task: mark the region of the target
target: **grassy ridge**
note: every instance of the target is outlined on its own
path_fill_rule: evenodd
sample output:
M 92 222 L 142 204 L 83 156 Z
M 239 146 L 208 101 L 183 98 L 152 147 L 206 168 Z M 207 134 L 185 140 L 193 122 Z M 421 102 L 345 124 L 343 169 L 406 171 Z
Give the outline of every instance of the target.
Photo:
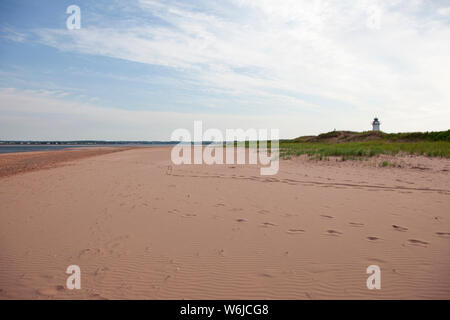
M 432 141 L 450 141 L 450 130 L 445 131 L 431 132 L 420 132 L 398 133 L 386 133 L 379 131 L 351 132 L 353 131 L 333 131 L 315 136 L 305 136 L 296 138 L 290 141 L 297 142 L 331 142 L 335 143 L 352 142 L 356 142 L 376 140 L 395 142 L 409 142 Z
M 382 154 L 395 155 L 400 153 L 414 155 L 423 155 L 433 157 L 441 157 L 450 158 L 450 130 L 445 131 L 433 132 L 391 133 L 368 131 L 364 132 L 334 131 L 315 136 L 300 137 L 292 140 L 286 140 L 280 141 L 280 156 L 286 158 L 305 154 L 311 157 L 321 159 L 329 157 L 341 157 L 342 160 L 359 158 L 376 156 Z
M 288 158 L 293 156 L 306 155 L 316 159 L 322 159 L 330 157 L 341 157 L 341 160 L 366 158 L 383 154 L 392 155 L 400 154 L 421 155 L 432 157 L 437 157 L 450 158 L 450 130 L 437 132 L 388 133 L 370 131 L 362 132 L 340 131 L 334 131 L 314 136 L 306 136 L 297 138 L 290 140 L 279 140 L 280 156 L 283 158 Z M 244 146 L 249 147 L 250 143 L 246 141 Z M 270 149 L 270 140 L 267 145 Z
M 392 133 L 390 134 L 381 132 L 383 139 L 393 141 L 421 141 L 419 140 L 426 141 L 445 141 L 450 142 L 450 130 L 445 131 L 433 132 L 422 132 L 400 133 Z

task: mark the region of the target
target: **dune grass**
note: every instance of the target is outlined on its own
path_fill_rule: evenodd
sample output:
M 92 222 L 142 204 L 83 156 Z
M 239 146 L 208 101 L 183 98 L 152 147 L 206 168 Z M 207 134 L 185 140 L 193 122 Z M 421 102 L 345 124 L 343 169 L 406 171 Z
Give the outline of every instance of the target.
M 294 156 L 307 155 L 311 158 L 320 160 L 332 157 L 338 157 L 343 160 L 354 159 L 362 159 L 380 155 L 395 155 L 399 154 L 414 155 L 419 155 L 433 157 L 450 158 L 450 130 L 445 131 L 431 132 L 389 133 L 378 131 L 355 132 L 349 131 L 334 131 L 321 134 L 317 136 L 304 136 L 289 140 L 279 140 L 280 157 L 286 159 Z M 245 147 L 253 147 L 248 141 L 245 141 Z M 270 141 L 267 141 L 267 148 L 271 147 Z M 255 145 L 260 145 L 255 140 Z
M 313 158 L 320 159 L 331 157 L 341 157 L 342 160 L 365 158 L 383 154 L 392 155 L 400 154 L 421 155 L 432 157 L 439 157 L 450 158 L 450 141 L 430 141 L 408 142 L 378 141 L 353 142 L 335 143 L 294 142 L 292 141 L 280 141 L 280 156 L 285 159 L 292 156 L 307 155 Z

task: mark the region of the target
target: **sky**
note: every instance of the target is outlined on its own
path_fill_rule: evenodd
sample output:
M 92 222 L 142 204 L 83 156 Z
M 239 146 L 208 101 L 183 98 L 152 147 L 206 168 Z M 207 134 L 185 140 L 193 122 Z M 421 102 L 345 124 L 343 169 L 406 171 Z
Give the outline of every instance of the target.
M 87 139 L 122 140 L 169 140 L 174 129 L 185 128 L 192 132 L 194 120 L 202 120 L 204 128 L 231 129 L 279 129 L 282 139 L 337 130 L 365 131 L 371 129 L 371 121 L 376 116 L 380 118 L 382 131 L 389 132 L 433 131 L 450 129 L 450 1 L 446 0 L 344 0 L 336 1 L 314 0 L 190 0 L 186 1 L 130 0 L 126 1 L 108 0 L 39 0 L 1 0 L 0 5 L 0 140 L 64 140 Z M 80 7 L 81 29 L 69 30 L 65 24 L 69 16 L 65 11 L 72 4 Z

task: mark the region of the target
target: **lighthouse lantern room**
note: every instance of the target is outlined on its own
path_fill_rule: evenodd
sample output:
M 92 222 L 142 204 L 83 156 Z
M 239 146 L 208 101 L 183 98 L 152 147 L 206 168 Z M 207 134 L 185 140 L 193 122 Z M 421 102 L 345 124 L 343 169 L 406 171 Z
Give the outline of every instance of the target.
M 378 118 L 376 117 L 375 117 L 372 123 L 373 129 L 371 130 L 376 131 L 380 131 L 380 124 L 381 124 Z

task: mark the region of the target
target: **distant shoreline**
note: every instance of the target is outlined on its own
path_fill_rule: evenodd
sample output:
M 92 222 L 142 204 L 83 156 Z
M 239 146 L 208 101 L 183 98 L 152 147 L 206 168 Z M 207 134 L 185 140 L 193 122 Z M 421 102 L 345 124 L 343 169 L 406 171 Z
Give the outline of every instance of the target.
M 76 140 L 70 141 L 52 140 L 48 141 L 36 140 L 4 140 L 0 142 L 0 146 L 15 145 L 21 145 L 25 146 L 30 145 L 81 145 L 92 146 L 105 145 L 169 145 L 178 144 L 180 141 L 113 141 L 91 140 Z
M 16 144 L 12 145 L 0 145 L 0 154 L 9 154 L 14 153 L 33 152 L 56 151 L 66 150 L 76 148 L 100 148 L 104 147 L 109 148 L 124 148 L 147 147 L 158 147 L 171 146 L 172 144 L 116 144 L 97 144 L 93 145 L 73 144 L 62 145 L 48 144 L 34 144 L 30 145 Z

